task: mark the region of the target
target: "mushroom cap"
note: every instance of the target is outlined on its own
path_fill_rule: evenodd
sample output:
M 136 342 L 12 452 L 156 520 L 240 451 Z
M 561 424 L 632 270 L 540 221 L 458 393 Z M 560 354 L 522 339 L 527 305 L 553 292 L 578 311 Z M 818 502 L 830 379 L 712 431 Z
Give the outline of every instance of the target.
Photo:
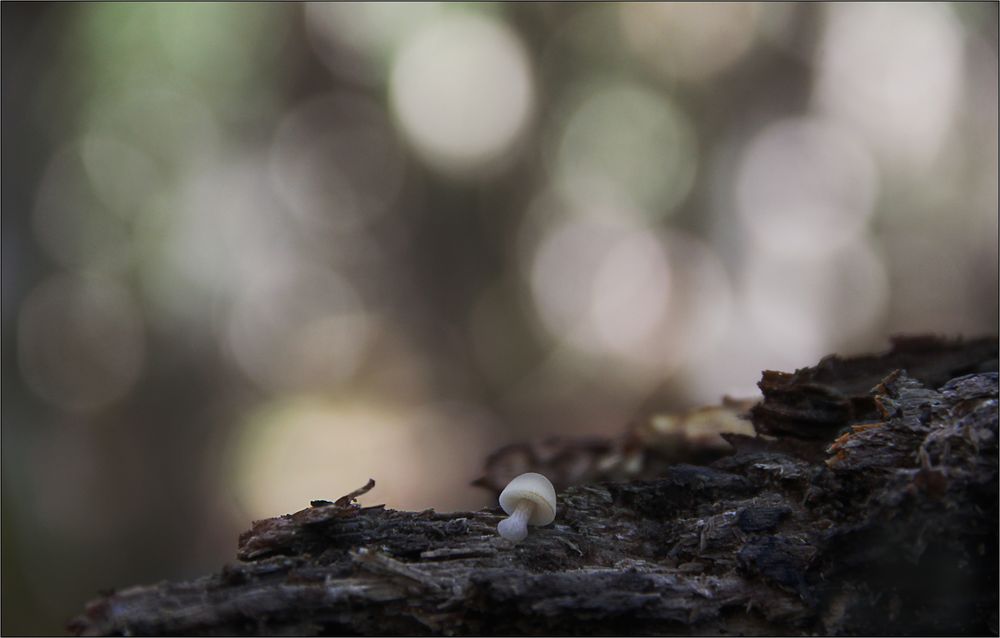
M 527 499 L 536 504 L 528 521 L 528 525 L 547 525 L 554 520 L 556 512 L 556 494 L 552 484 L 545 476 L 532 472 L 528 472 L 515 477 L 502 492 L 499 498 L 500 505 L 507 514 L 512 514 L 521 500 Z

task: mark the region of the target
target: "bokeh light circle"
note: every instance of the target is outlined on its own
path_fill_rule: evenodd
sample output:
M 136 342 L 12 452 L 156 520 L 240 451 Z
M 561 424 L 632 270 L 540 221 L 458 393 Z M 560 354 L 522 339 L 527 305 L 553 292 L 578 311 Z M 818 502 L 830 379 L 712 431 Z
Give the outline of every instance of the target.
M 880 257 L 868 241 L 864 240 L 844 246 L 832 253 L 806 258 L 763 252 L 752 255 L 743 271 L 744 312 L 757 337 L 775 350 L 795 352 L 799 360 L 809 361 L 841 349 L 876 329 L 887 313 L 889 294 L 888 275 Z
M 262 388 L 279 391 L 334 387 L 350 377 L 360 363 L 366 348 L 370 331 L 369 320 L 361 299 L 348 282 L 334 272 L 317 266 L 300 265 L 260 276 L 244 284 L 231 308 L 226 333 L 229 351 L 243 372 Z
M 130 221 L 155 189 L 157 173 L 148 156 L 140 151 L 113 138 L 86 136 L 80 142 L 66 145 L 53 154 L 39 185 L 31 220 L 36 239 L 46 254 L 61 265 L 73 268 L 84 267 L 94 271 L 123 271 L 130 261 Z
M 698 164 L 697 140 L 692 124 L 682 110 L 667 96 L 638 85 L 628 84 L 610 84 L 582 89 L 580 97 L 567 112 L 565 123 L 560 129 L 551 160 L 551 166 L 557 190 L 562 197 L 584 205 L 595 197 L 610 192 L 626 194 L 649 214 L 662 215 L 669 213 L 687 196 L 693 184 Z
M 687 80 L 700 80 L 714 76 L 734 65 L 750 48 L 754 41 L 760 8 L 756 3 L 629 2 L 619 4 L 621 23 L 629 46 L 644 63 L 669 77 Z
M 769 250 L 786 254 L 809 254 L 834 251 L 860 237 L 873 211 L 878 190 L 878 175 L 874 160 L 863 141 L 833 122 L 819 118 L 793 118 L 772 123 L 750 141 L 746 148 L 736 180 L 737 211 L 750 235 Z
M 390 401 L 338 400 L 308 395 L 276 399 L 259 405 L 236 430 L 228 451 L 232 485 L 237 501 L 253 519 L 303 509 L 311 499 L 334 499 L 364 484 L 370 476 L 376 480 L 375 493 L 360 500 L 386 503 L 395 508 L 416 509 L 431 507 L 446 509 L 483 507 L 488 497 L 467 482 L 481 467 L 479 459 L 489 451 L 488 432 L 497 426 L 490 416 L 475 406 L 456 402 L 404 405 Z
M 18 318 L 18 357 L 23 378 L 38 395 L 60 408 L 72 411 L 87 411 L 100 408 L 125 395 L 138 380 L 145 358 L 145 330 L 141 313 L 129 292 L 114 280 L 93 276 L 57 275 L 36 287 L 22 303 Z
M 928 170 L 941 151 L 953 124 L 961 97 L 964 50 L 961 25 L 950 3 L 874 3 L 834 3 L 825 6 L 824 28 L 816 50 L 816 67 L 812 98 L 814 108 L 851 126 L 875 148 L 892 174 Z
M 445 173 L 461 174 L 487 167 L 503 157 L 513 146 L 528 124 L 534 101 L 531 67 L 522 43 L 508 27 L 487 17 L 465 12 L 443 17 L 428 24 L 402 45 L 393 64 L 390 81 L 391 102 L 403 133 L 424 160 Z
M 611 219 L 604 211 L 553 209 L 551 198 L 541 198 L 528 215 L 533 228 L 525 232 L 525 278 L 533 306 L 548 338 L 591 358 L 610 359 L 640 375 L 664 375 L 720 338 L 728 325 L 731 288 L 721 261 L 703 241 L 679 231 L 666 231 L 643 224 L 638 213 Z
M 332 72 L 371 81 L 371 74 L 380 79 L 386 70 L 386 64 L 397 47 L 425 23 L 437 17 L 443 9 L 442 4 L 438 2 L 313 2 L 302 5 L 309 39 L 320 58 Z M 344 55 L 346 51 L 353 55 Z
M 325 240 L 335 233 L 355 230 L 390 210 L 403 183 L 405 165 L 400 147 L 386 115 L 376 102 L 355 94 L 327 94 L 297 105 L 284 116 L 276 131 L 270 157 L 270 173 L 276 194 L 307 233 L 320 233 Z

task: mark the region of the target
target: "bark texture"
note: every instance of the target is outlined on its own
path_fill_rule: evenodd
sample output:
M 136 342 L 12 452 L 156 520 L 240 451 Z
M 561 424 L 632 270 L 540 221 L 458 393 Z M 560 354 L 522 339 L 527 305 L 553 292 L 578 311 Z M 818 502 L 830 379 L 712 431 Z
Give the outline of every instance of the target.
M 352 503 L 372 484 L 335 502 L 319 501 L 297 513 L 257 522 L 241 536 L 237 563 L 196 581 L 126 588 L 91 602 L 69 628 L 79 635 L 155 635 L 392 635 L 913 634 L 998 634 L 998 387 L 996 339 L 958 342 L 908 338 L 884 355 L 851 359 L 827 358 L 815 367 L 789 374 L 765 372 L 761 385 L 765 400 L 751 411 L 755 430 L 774 436 L 726 435 L 735 451 L 706 465 L 646 463 L 625 482 L 601 482 L 603 467 L 618 477 L 622 468 L 607 463 L 586 474 L 593 482 L 571 486 L 559 493 L 559 512 L 552 526 L 531 529 L 527 539 L 515 546 L 497 536 L 500 510 L 450 513 L 396 511 Z

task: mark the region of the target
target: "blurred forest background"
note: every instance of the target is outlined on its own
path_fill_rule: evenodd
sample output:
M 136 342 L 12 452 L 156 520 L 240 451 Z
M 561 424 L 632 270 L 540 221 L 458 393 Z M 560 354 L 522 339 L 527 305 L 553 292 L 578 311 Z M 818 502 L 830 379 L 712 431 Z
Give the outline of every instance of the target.
M 925 4 L 28 4 L 2 3 L 2 633 L 56 633 L 99 589 L 198 576 L 234 559 L 237 536 L 252 520 L 302 509 L 312 499 L 337 497 L 375 478 L 379 484 L 364 500 L 397 508 L 451 510 L 487 506 L 489 495 L 469 486 L 487 453 L 503 444 L 547 435 L 616 434 L 636 415 L 754 395 L 761 369 L 794 370 L 827 354 L 880 350 L 891 333 L 994 334 L 998 325 L 997 3 Z

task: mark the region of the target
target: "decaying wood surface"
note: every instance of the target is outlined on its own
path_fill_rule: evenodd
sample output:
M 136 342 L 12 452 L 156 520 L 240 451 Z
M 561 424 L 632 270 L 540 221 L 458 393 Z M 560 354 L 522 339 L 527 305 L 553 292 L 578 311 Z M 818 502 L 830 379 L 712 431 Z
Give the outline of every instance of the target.
M 850 359 L 832 358 L 792 374 L 765 372 L 761 385 L 765 400 L 752 411 L 755 430 L 775 436 L 726 435 L 736 452 L 705 465 L 655 465 L 656 474 L 621 482 L 589 482 L 562 490 L 555 524 L 532 529 L 525 541 L 515 546 L 496 535 L 500 510 L 450 513 L 396 511 L 352 503 L 370 485 L 333 503 L 320 501 L 295 514 L 259 521 L 240 537 L 238 562 L 200 580 L 128 588 L 91 602 L 70 627 L 76 634 L 157 635 L 548 634 L 563 635 L 738 634 L 998 634 L 998 387 L 996 339 L 961 342 L 900 339 L 885 355 Z

